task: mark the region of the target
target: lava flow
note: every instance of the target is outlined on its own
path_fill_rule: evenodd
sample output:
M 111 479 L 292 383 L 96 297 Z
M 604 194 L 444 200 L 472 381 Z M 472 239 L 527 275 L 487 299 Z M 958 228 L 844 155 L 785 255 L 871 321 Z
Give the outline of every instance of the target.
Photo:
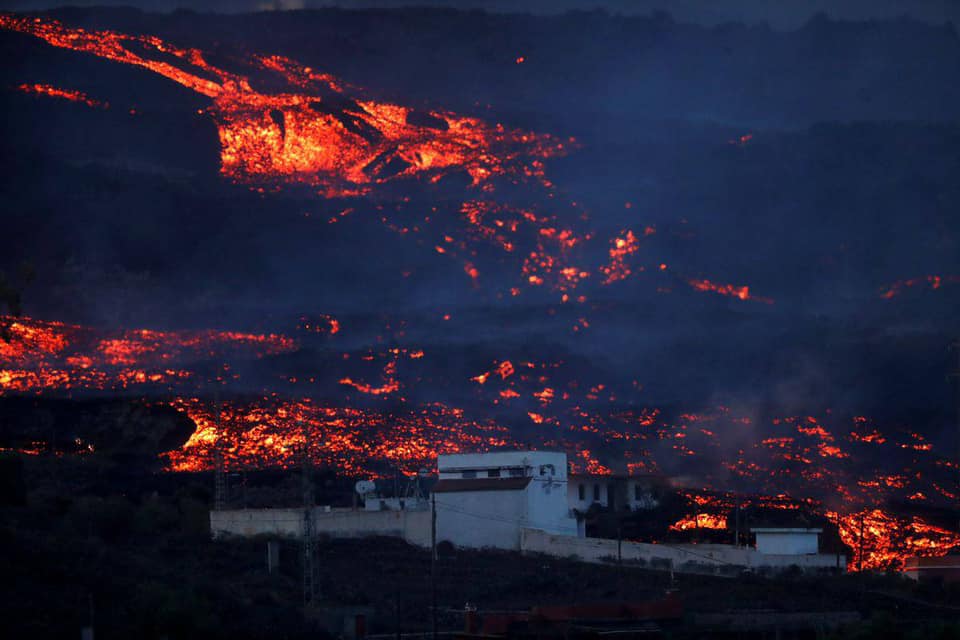
M 692 511 L 673 524 L 674 531 L 729 528 L 729 510 L 741 502 L 716 491 L 733 485 L 752 493 L 756 505 L 777 509 L 809 509 L 836 521 L 843 541 L 855 551 L 852 568 L 898 566 L 909 554 L 939 555 L 960 543 L 958 534 L 919 515 L 895 513 L 891 503 L 935 507 L 958 497 L 951 489 L 954 469 L 920 434 L 853 415 L 757 415 L 719 406 L 694 411 L 646 406 L 640 383 L 619 385 L 581 373 L 583 366 L 517 352 L 487 355 L 464 374 L 413 345 L 330 355 L 325 374 L 340 401 L 316 402 L 300 386 L 321 384 L 315 370 L 275 372 L 275 378 L 298 385 L 296 394 L 281 395 L 274 386 L 225 399 L 219 405 L 200 395 L 209 384 L 240 380 L 228 361 L 278 359 L 299 350 L 299 341 L 283 335 L 212 331 L 97 330 L 59 322 L 9 318 L 11 341 L 0 341 L 0 395 L 135 390 L 150 401 L 172 405 L 195 421 L 196 431 L 185 445 L 165 454 L 171 471 L 209 470 L 218 451 L 232 468 L 288 466 L 297 462 L 305 446 L 315 461 L 352 476 L 376 474 L 385 466 L 402 464 L 407 471 L 433 465 L 438 453 L 506 447 L 549 447 L 569 452 L 572 470 L 583 473 L 654 472 L 682 478 Z M 673 277 L 674 265 L 637 265 L 642 243 L 660 238 L 652 225 L 620 230 L 613 238 L 599 238 L 586 227 L 582 204 L 567 201 L 546 176 L 544 161 L 565 154 L 577 142 L 509 128 L 440 109 L 420 110 L 380 100 L 332 76 L 280 56 L 247 56 L 229 61 L 232 72 L 210 63 L 211 56 L 197 49 L 177 47 L 158 38 L 68 27 L 55 20 L 0 14 L 0 27 L 37 36 L 50 45 L 145 69 L 210 99 L 206 113 L 217 125 L 221 174 L 230 181 L 263 191 L 298 187 L 325 198 L 370 197 L 323 219 L 332 224 L 348 224 L 367 205 L 390 230 L 416 238 L 431 253 L 460 261 L 455 275 L 476 288 L 486 277 L 485 251 L 516 261 L 516 278 L 497 293 L 518 297 L 524 289 L 556 296 L 563 304 L 586 304 L 582 286 L 617 287 L 629 279 Z M 414 204 L 418 210 L 383 210 L 389 184 L 415 178 L 423 185 L 439 185 L 459 173 L 469 194 L 451 206 Z M 749 287 L 676 276 L 696 292 L 772 304 Z M 331 315 L 299 318 L 302 339 L 341 340 L 344 327 Z M 25 83 L 18 90 L 99 107 L 107 106 L 78 91 Z M 911 287 L 939 288 L 956 276 L 929 276 L 890 284 L 879 294 L 889 300 Z M 534 185 L 541 202 L 503 202 L 492 196 L 502 185 Z M 581 336 L 592 323 L 581 316 L 574 327 Z M 21 451 L 39 454 L 45 445 L 31 441 Z M 748 133 L 731 143 L 744 147 L 752 138 Z M 356 372 L 358 360 L 373 371 Z M 272 94 L 254 87 L 279 86 Z
M 219 375 L 228 375 L 221 362 L 233 355 L 259 357 L 293 351 L 297 342 L 286 336 L 222 331 L 189 331 L 169 332 L 140 329 L 100 332 L 76 325 L 25 318 L 0 318 L 8 327 L 10 341 L 0 340 L 0 395 L 8 393 L 39 393 L 53 391 L 118 390 L 137 385 L 179 386 L 185 381 L 195 377 L 193 370 L 187 367 L 212 357 L 221 361 Z
M 267 95 L 253 88 L 255 78 L 227 71 L 208 62 L 203 51 L 179 47 L 152 36 L 133 36 L 107 30 L 93 31 L 68 27 L 57 21 L 8 14 L 0 16 L 0 27 L 31 34 L 57 47 L 89 53 L 115 62 L 142 67 L 167 78 L 213 100 L 210 112 L 217 122 L 221 147 L 221 172 L 232 179 L 249 184 L 298 183 L 316 188 L 327 197 L 368 194 L 374 185 L 423 173 L 434 181 L 453 171 L 466 172 L 476 186 L 495 176 L 509 173 L 536 175 L 542 173 L 536 164 L 524 164 L 524 159 L 541 159 L 564 153 L 565 143 L 548 136 L 513 130 L 449 112 L 437 111 L 423 112 L 407 107 L 348 94 L 346 85 L 338 79 L 280 56 L 253 56 L 237 64 L 250 66 L 251 74 L 281 78 L 290 90 Z
M 869 569 L 900 565 L 910 555 L 939 555 L 960 543 L 960 534 L 917 514 L 901 514 L 885 505 L 908 502 L 931 508 L 957 499 L 951 490 L 956 465 L 940 457 L 922 435 L 904 430 L 885 430 L 864 416 L 795 416 L 756 418 L 719 406 L 709 411 L 676 413 L 656 408 L 630 409 L 619 400 L 632 397 L 629 389 L 578 379 L 576 369 L 562 361 L 535 362 L 513 357 L 496 361 L 473 379 L 471 410 L 436 401 L 412 403 L 398 393 L 454 394 L 469 380 L 430 375 L 430 366 L 446 367 L 419 349 L 395 347 L 378 352 L 331 354 L 330 365 L 343 367 L 325 375 L 360 394 L 334 403 L 270 393 L 227 396 L 220 404 L 197 397 L 213 375 L 219 383 L 244 384 L 226 363 L 233 358 L 259 359 L 293 353 L 300 345 L 286 336 L 219 331 L 98 330 L 57 322 L 7 318 L 12 340 L 0 343 L 0 394 L 26 393 L 51 394 L 124 389 L 135 385 L 154 402 L 172 405 L 192 418 L 197 430 L 182 447 L 164 454 L 171 472 L 211 469 L 217 449 L 233 470 L 295 465 L 307 442 L 314 461 L 349 475 L 376 475 L 398 464 L 408 471 L 434 465 L 436 453 L 509 447 L 567 450 L 575 473 L 611 474 L 618 465 L 632 473 L 654 473 L 687 478 L 684 493 L 693 510 L 671 526 L 674 531 L 727 530 L 734 505 L 811 511 L 837 521 L 843 541 L 857 553 L 850 567 Z M 357 366 L 381 369 L 380 382 L 359 381 Z M 749 486 L 750 494 L 718 494 L 714 486 Z M 33 455 L 45 451 L 44 443 L 24 442 L 17 448 Z M 524 415 L 525 429 L 508 426 Z M 741 445 L 733 451 L 720 443 L 735 441 Z M 300 320 L 306 331 L 314 324 Z

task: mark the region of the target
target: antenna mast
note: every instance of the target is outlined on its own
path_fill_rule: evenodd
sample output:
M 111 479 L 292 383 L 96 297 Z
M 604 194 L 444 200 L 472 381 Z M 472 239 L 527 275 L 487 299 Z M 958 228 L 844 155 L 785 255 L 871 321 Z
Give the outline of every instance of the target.
M 302 421 L 301 426 L 304 437 L 302 467 L 303 523 L 303 601 L 305 607 L 316 603 L 318 590 L 315 559 L 316 555 L 316 538 L 313 520 L 314 495 L 312 483 L 310 452 L 311 437 L 309 429 Z

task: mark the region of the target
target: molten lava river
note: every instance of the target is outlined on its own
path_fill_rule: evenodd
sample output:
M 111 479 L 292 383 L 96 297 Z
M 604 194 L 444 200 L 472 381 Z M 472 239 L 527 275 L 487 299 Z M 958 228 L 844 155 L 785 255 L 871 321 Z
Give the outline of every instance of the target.
M 164 454 L 170 472 L 209 470 L 217 451 L 232 469 L 293 465 L 306 442 L 315 461 L 352 476 L 377 474 L 397 463 L 410 472 L 433 464 L 438 453 L 512 446 L 558 448 L 568 452 L 576 472 L 685 474 L 697 467 L 697 477 L 683 485 L 692 513 L 672 526 L 675 530 L 728 528 L 727 514 L 749 486 L 752 504 L 783 509 L 810 509 L 837 521 L 842 540 L 859 552 L 851 567 L 897 567 L 907 555 L 939 555 L 960 543 L 960 535 L 917 515 L 897 515 L 887 504 L 933 505 L 956 500 L 953 477 L 957 469 L 908 427 L 852 415 L 760 416 L 721 406 L 696 414 L 637 403 L 636 386 L 582 379 L 569 363 L 509 353 L 457 379 L 449 379 L 444 358 L 409 344 L 360 348 L 344 339 L 350 328 L 329 315 L 292 323 L 287 335 L 221 331 L 108 330 L 32 318 L 5 318 L 10 340 L 0 341 L 0 395 L 130 394 L 174 407 L 192 418 L 197 430 L 181 448 Z M 576 150 L 578 141 L 514 129 L 441 109 L 421 110 L 382 101 L 338 78 L 278 55 L 253 55 L 230 61 L 230 70 L 210 62 L 213 56 L 150 36 L 75 28 L 47 18 L 2 13 L 0 27 L 38 37 L 50 45 L 156 73 L 210 100 L 202 114 L 217 125 L 222 178 L 267 195 L 285 189 L 306 189 L 318 200 L 373 202 L 383 224 L 402 236 L 417 236 L 424 249 L 457 262 L 466 286 L 495 291 L 497 298 L 547 294 L 555 304 L 584 310 L 565 330 L 581 336 L 590 329 L 590 300 L 598 291 L 645 278 L 661 293 L 677 289 L 767 309 L 776 302 L 743 283 L 726 284 L 643 257 L 645 243 L 656 240 L 657 228 L 643 224 L 605 236 L 590 230 L 583 205 L 566 197 L 547 177 L 545 162 Z M 466 177 L 466 193 L 453 212 L 426 211 L 413 218 L 390 203 L 391 188 L 406 182 L 437 186 L 456 174 Z M 75 88 L 25 82 L 16 89 L 38 100 L 63 100 L 99 110 L 118 107 Z M 277 372 L 305 345 L 326 354 L 319 373 Z M 952 276 L 930 276 L 891 284 L 878 295 L 889 300 L 910 287 L 938 287 L 956 282 Z M 502 257 L 512 267 L 485 281 L 489 254 Z M 520 187 L 539 195 L 526 203 L 500 194 Z M 339 224 L 355 210 L 349 205 L 322 223 Z M 442 213 L 456 223 L 429 231 Z M 17 447 L 27 453 L 44 453 L 43 444 Z M 462 398 L 453 404 L 432 397 Z

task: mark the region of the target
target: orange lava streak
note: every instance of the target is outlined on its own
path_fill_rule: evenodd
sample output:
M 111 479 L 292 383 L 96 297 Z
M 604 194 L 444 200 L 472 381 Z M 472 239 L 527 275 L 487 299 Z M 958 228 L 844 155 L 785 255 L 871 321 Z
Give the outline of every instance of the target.
M 905 289 L 926 285 L 932 290 L 936 290 L 940 288 L 945 284 L 953 284 L 960 283 L 960 276 L 946 275 L 947 276 L 933 275 L 928 275 L 921 277 L 897 281 L 882 288 L 880 296 L 884 299 L 891 299 L 903 293 Z
M 751 294 L 748 286 L 738 286 L 730 284 L 718 284 L 706 279 L 691 279 L 687 281 L 689 285 L 697 291 L 712 292 L 742 300 L 752 300 L 769 304 L 773 304 L 773 300 L 769 298 L 759 297 Z
M 21 84 L 16 88 L 24 93 L 29 93 L 62 99 L 83 104 L 92 108 L 109 108 L 108 103 L 92 99 L 82 92 L 77 90 L 61 89 L 48 84 Z
M 513 364 L 508 360 L 506 360 L 501 362 L 492 370 L 471 378 L 471 380 L 477 382 L 482 385 L 486 383 L 491 374 L 497 374 L 504 380 L 513 375 L 515 371 Z
M 397 392 L 400 388 L 400 384 L 396 377 L 397 362 L 395 360 L 388 363 L 384 368 L 383 374 L 384 382 L 382 385 L 375 387 L 365 383 L 353 381 L 350 377 L 345 377 L 339 380 L 340 385 L 350 386 L 363 393 L 373 395 L 385 395 Z

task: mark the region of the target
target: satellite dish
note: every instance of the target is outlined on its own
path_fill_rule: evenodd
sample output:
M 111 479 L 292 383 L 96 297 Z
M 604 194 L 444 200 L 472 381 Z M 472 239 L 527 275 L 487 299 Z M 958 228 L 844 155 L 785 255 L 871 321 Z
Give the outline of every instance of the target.
M 376 485 L 374 481 L 370 480 L 359 480 L 355 485 L 355 490 L 358 495 L 365 496 L 374 493 L 376 490 Z

